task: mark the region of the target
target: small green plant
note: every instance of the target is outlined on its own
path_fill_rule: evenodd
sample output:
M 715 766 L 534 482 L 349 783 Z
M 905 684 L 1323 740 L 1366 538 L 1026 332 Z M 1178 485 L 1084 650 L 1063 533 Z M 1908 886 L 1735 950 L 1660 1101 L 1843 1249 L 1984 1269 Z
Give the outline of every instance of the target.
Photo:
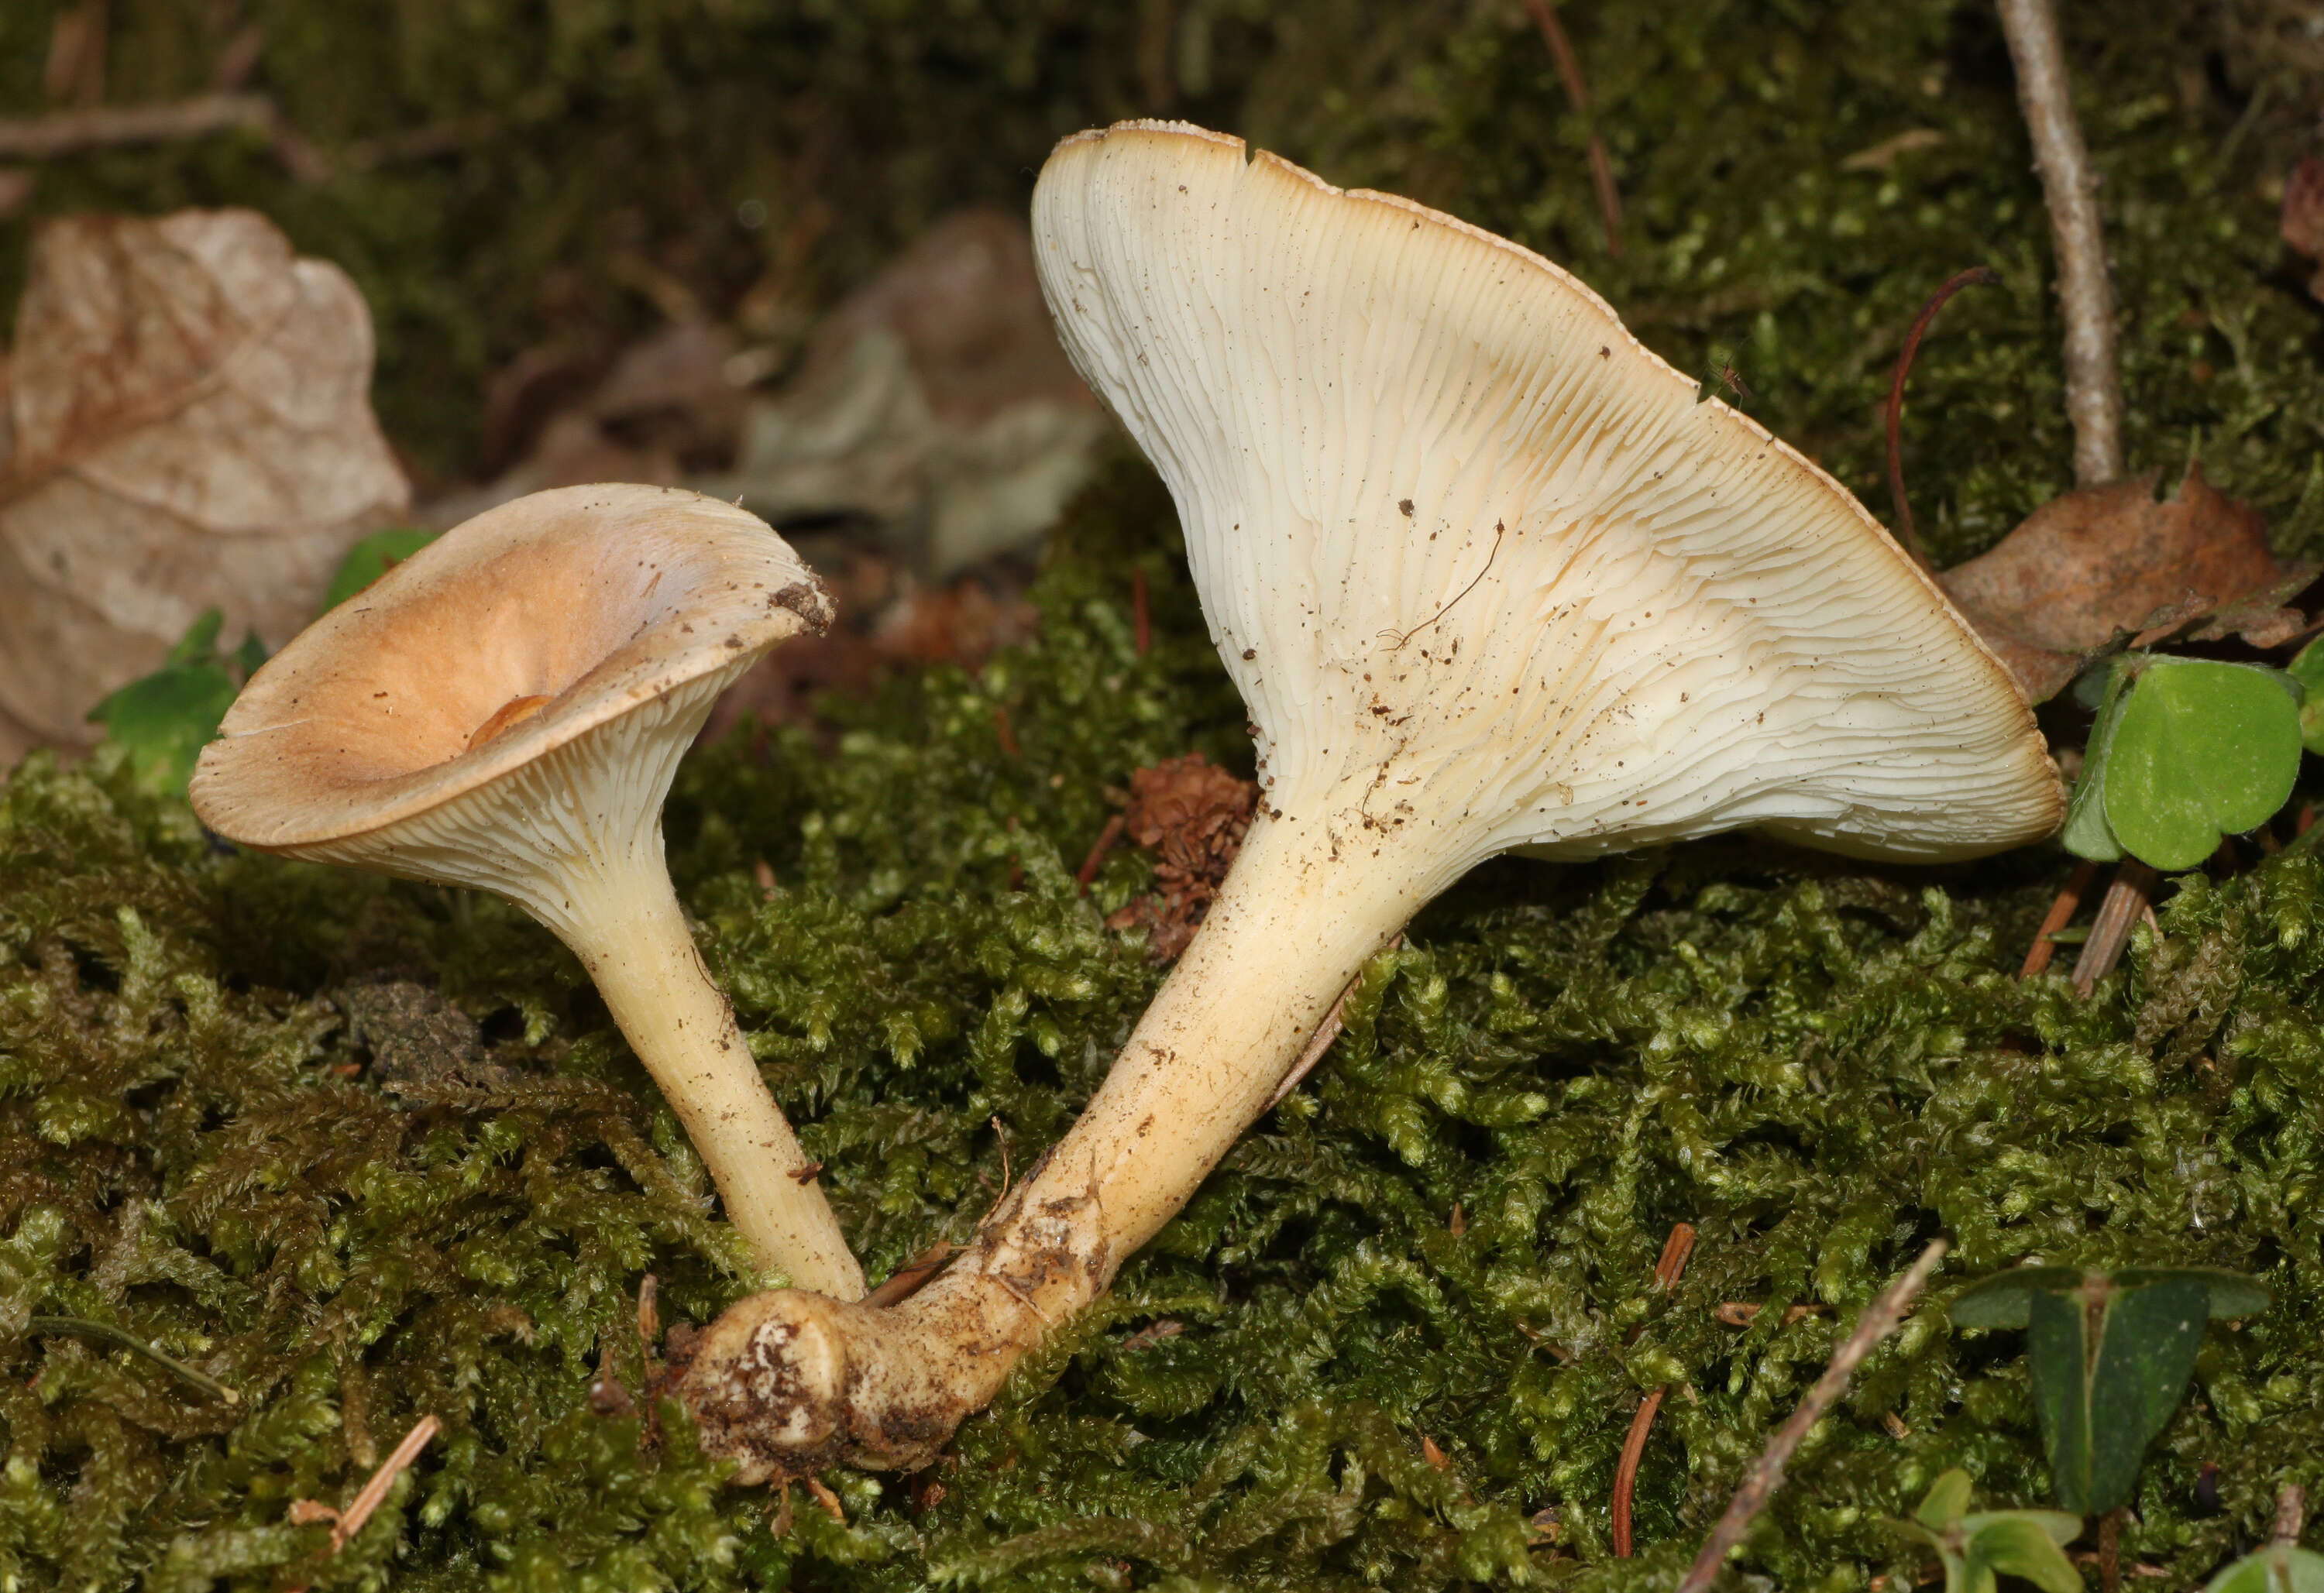
M 374 533 L 355 544 L 346 556 L 323 597 L 320 612 L 326 612 L 362 591 L 392 567 L 433 541 L 440 532 L 424 528 L 395 528 Z
M 2059 1511 L 2030 1510 L 1969 1513 L 1972 1481 L 1966 1470 L 1956 1469 L 1941 1475 L 1908 1520 L 1890 1523 L 1896 1530 L 1935 1549 L 1943 1568 L 1945 1593 L 1995 1593 L 1998 1575 L 2021 1578 L 2049 1593 L 2082 1593 L 2083 1580 L 2061 1550 L 2083 1530 L 2081 1517 Z
M 2287 668 L 2289 673 L 2304 692 L 2299 717 L 2301 742 L 2308 751 L 2324 754 L 2324 639 L 2319 639 L 2302 649 Z
M 2324 1593 L 2324 1557 L 2290 1543 L 2277 1542 L 2262 1548 L 2226 1567 L 2206 1584 L 2204 1593 Z
M 2213 1318 L 2249 1317 L 2270 1304 L 2265 1287 L 2241 1275 L 2213 1268 L 2130 1269 L 2110 1275 L 2061 1266 L 2027 1266 L 1987 1277 L 1956 1297 L 1949 1313 L 1957 1327 L 2026 1329 L 2034 1394 L 2059 1503 L 2078 1515 L 2100 1515 L 2129 1505 L 2142 1457 L 2184 1396 L 2207 1322 Z
M 2324 656 L 2311 659 L 2312 647 L 2286 672 L 2259 666 L 2136 653 L 2114 658 L 2103 677 L 2098 712 L 2061 838 L 2069 850 L 2082 857 L 2113 862 L 2127 852 L 2161 870 L 2193 869 L 2217 850 L 2224 835 L 2251 830 L 2266 822 L 2288 799 L 2297 776 L 2309 713 L 2302 699 L 2310 675 L 2324 682 Z
M 217 736 L 218 724 L 251 673 L 265 661 L 268 652 L 253 631 L 229 654 L 217 648 L 224 615 L 215 607 L 202 614 L 172 649 L 162 668 L 118 689 L 94 707 L 88 717 L 105 725 L 107 739 L 128 750 L 141 786 L 156 796 L 183 796 L 202 747 Z M 403 527 L 374 533 L 352 547 L 325 594 L 323 612 L 363 590 L 389 568 L 433 540 L 438 532 Z
M 140 786 L 156 795 L 183 794 L 201 747 L 216 736 L 219 723 L 249 674 L 265 660 L 266 651 L 253 632 L 231 653 L 220 653 L 217 645 L 224 620 L 220 609 L 205 612 L 174 647 L 161 668 L 113 692 L 90 711 L 89 720 L 105 724 L 107 739 L 128 750 Z

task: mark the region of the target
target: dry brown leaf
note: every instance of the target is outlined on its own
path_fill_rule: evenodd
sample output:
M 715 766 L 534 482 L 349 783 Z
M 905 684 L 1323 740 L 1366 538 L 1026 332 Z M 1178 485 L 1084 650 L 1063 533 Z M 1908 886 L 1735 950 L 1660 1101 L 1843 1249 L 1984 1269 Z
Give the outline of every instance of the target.
M 1259 787 L 1210 764 L 1199 752 L 1135 771 L 1130 778 L 1131 796 L 1124 815 L 1129 838 L 1155 855 L 1154 892 L 1127 905 L 1105 920 L 1111 929 L 1140 927 L 1148 931 L 1148 955 L 1157 964 L 1175 960 L 1190 942 L 1240 849 L 1253 814 Z
M 1025 224 L 994 210 L 967 210 L 938 223 L 820 326 L 793 381 L 750 412 L 734 474 L 692 483 L 712 495 L 734 498 L 779 524 L 803 515 L 859 514 L 908 529 L 925 538 L 927 565 L 944 574 L 1024 542 L 1045 528 L 1088 475 L 1090 450 L 1107 423 L 1059 345 L 1041 298 Z
M 2014 674 L 2029 701 L 2043 701 L 2070 681 L 2084 655 L 2126 633 L 2154 629 L 2158 637 L 2184 627 L 2210 638 L 2238 632 L 2260 646 L 2277 645 L 2305 623 L 2295 612 L 2243 601 L 2274 589 L 2287 595 L 2310 574 L 2279 565 L 2267 546 L 2264 520 L 2256 511 L 2209 487 L 2198 465 L 2190 465 L 2175 497 L 2156 501 L 2154 473 L 2064 494 L 2040 507 L 1990 551 L 1943 573 L 1940 582 Z M 2212 623 L 2198 628 L 2189 622 L 2209 616 Z
M 2310 286 L 2310 295 L 2324 300 L 2324 158 L 2305 158 L 2286 179 L 2278 226 L 2282 242 L 2301 254 L 2320 265 Z
M 272 648 L 306 624 L 349 544 L 408 507 L 408 489 L 368 406 L 374 348 L 368 312 L 354 284 L 333 264 L 294 257 L 284 235 L 254 212 L 186 211 L 158 220 L 78 216 L 49 224 L 35 239 L 11 359 L 0 447 L 0 768 L 32 744 L 89 745 L 97 737 L 84 715 L 106 693 L 153 668 L 205 609 L 223 609 L 229 641 L 253 627 Z

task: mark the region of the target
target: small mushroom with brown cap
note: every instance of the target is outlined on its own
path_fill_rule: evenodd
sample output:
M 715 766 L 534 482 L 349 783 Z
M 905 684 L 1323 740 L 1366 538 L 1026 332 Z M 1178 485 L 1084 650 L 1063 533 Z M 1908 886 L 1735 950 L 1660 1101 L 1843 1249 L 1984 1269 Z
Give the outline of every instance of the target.
M 2063 798 L 2027 704 L 1940 591 L 1830 476 L 1656 358 L 1581 282 L 1520 247 L 1394 196 L 1342 190 L 1238 141 L 1183 125 L 1134 123 L 1065 140 L 1047 161 L 1033 199 L 1038 267 L 1066 348 L 1172 490 L 1212 636 L 1255 724 L 1264 806 L 1206 918 L 1083 1114 L 942 1277 L 886 1311 L 780 1291 L 742 1301 L 704 1332 L 679 1382 L 711 1448 L 740 1458 L 742 1478 L 793 1474 L 836 1460 L 903 1468 L 923 1461 L 1026 1350 L 1102 1293 L 1263 1110 L 1351 976 L 1429 899 L 1485 858 L 1521 848 L 1568 860 L 1746 827 L 1859 857 L 1960 859 L 2032 841 L 2055 827 Z
M 831 621 L 830 601 L 796 554 L 752 514 L 690 493 L 630 484 L 546 491 L 498 507 L 457 527 L 318 620 L 254 675 L 199 760 L 189 794 L 199 818 L 228 840 L 269 852 L 495 893 L 519 905 L 573 949 L 704 1159 L 732 1220 L 767 1266 L 835 1298 L 860 1298 L 863 1277 L 819 1188 L 794 1174 L 807 1162 L 693 942 L 665 869 L 659 813 L 678 765 L 720 692 L 773 644 Z

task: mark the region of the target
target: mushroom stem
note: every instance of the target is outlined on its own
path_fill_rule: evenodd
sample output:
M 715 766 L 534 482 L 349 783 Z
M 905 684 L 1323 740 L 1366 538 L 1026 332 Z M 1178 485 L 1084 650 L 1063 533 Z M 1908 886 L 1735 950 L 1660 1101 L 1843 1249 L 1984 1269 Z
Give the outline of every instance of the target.
M 1318 805 L 1281 821 L 1258 820 L 1200 931 L 1144 1015 L 1091 1104 L 945 1273 L 892 1309 L 841 1304 L 793 1290 L 758 1295 L 737 1305 L 704 1332 L 678 1384 L 711 1450 L 742 1459 L 738 1483 L 805 1475 L 836 1462 L 908 1469 L 933 1457 L 962 1419 L 991 1400 L 1023 1353 L 1105 1291 L 1124 1260 L 1159 1231 L 1258 1116 L 1351 977 L 1443 882 L 1443 857 L 1388 840 L 1356 846 Z
M 797 1286 L 853 1301 L 865 1293 L 864 1278 L 827 1203 L 812 1182 L 793 1176 L 807 1161 L 788 1123 L 772 1100 L 733 1013 L 698 953 L 659 857 L 658 825 L 651 861 L 637 859 L 573 885 L 603 898 L 554 927 L 586 967 L 620 1029 L 671 1106 L 722 1197 L 729 1221 L 748 1238 L 760 1258 L 780 1267 Z

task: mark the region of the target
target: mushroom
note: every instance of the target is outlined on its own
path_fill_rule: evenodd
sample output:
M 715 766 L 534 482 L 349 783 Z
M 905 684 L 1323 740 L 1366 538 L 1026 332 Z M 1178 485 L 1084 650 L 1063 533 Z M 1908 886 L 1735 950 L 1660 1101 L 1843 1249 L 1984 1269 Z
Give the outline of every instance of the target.
M 1854 856 L 1934 862 L 2026 843 L 2056 826 L 2063 797 L 2027 704 L 1941 591 L 1828 474 L 1656 358 L 1581 282 L 1517 245 L 1392 195 L 1343 191 L 1236 140 L 1176 124 L 1131 123 L 1065 140 L 1042 170 L 1033 205 L 1039 271 L 1067 350 L 1171 488 L 1211 633 L 1254 724 L 1263 807 L 1205 920 L 1082 1116 L 939 1279 L 887 1311 L 779 1291 L 742 1301 L 705 1331 L 679 1380 L 710 1447 L 741 1459 L 742 1478 L 795 1474 L 835 1460 L 901 1468 L 921 1463 L 1031 1345 L 1102 1293 L 1268 1104 L 1342 990 L 1419 907 L 1480 861 L 1512 849 L 1573 860 L 1744 827 Z
M 466 521 L 316 622 L 254 675 L 201 756 L 189 790 L 196 814 L 222 836 L 260 850 L 493 892 L 519 905 L 574 951 L 704 1159 L 732 1220 L 767 1266 L 837 1299 L 862 1296 L 862 1275 L 694 942 L 665 870 L 659 812 L 678 765 L 720 692 L 777 641 L 830 623 L 831 603 L 797 555 L 752 514 L 690 493 L 633 485 L 593 485 L 537 493 Z

